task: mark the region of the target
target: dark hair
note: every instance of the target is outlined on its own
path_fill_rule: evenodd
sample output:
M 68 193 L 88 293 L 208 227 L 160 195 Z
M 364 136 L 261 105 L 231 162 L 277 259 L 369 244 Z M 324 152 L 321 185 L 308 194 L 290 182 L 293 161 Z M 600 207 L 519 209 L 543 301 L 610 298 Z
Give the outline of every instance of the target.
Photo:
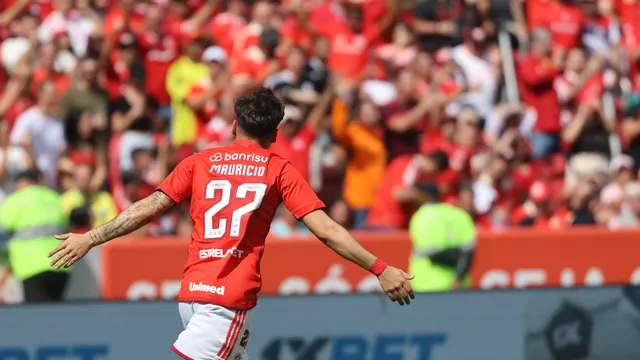
M 428 201 L 437 201 L 440 197 L 440 192 L 436 184 L 432 183 L 419 183 L 415 185 L 415 188 L 428 198 Z
M 145 154 L 149 154 L 153 155 L 153 150 L 151 149 L 140 147 L 141 148 L 136 148 L 132 150 L 131 154 L 131 158 L 134 159 L 140 155 Z
M 91 218 L 91 214 L 90 216 L 91 211 L 88 205 L 82 205 L 84 206 L 77 207 L 72 210 L 69 216 L 69 225 L 72 227 L 77 227 L 82 228 L 90 226 Z
M 236 100 L 234 107 L 238 126 L 249 135 L 258 138 L 262 138 L 274 133 L 284 116 L 284 107 L 282 103 L 274 94 L 272 90 L 261 87 L 243 95 Z
M 74 146 L 78 144 L 81 140 L 78 132 L 78 124 L 79 124 L 84 112 L 78 109 L 71 109 L 68 113 L 66 117 L 64 122 L 65 126 L 64 127 L 65 137 L 70 146 Z
M 20 180 L 26 180 L 30 181 L 34 183 L 38 183 L 42 180 L 44 175 L 43 174 L 39 169 L 35 168 L 30 168 L 32 169 L 27 169 L 15 174 L 14 179 L 16 182 Z
M 439 171 L 441 171 L 445 170 L 449 168 L 449 161 L 448 156 L 445 152 L 441 151 L 435 151 L 429 154 L 428 153 L 428 157 L 434 161 L 438 166 Z

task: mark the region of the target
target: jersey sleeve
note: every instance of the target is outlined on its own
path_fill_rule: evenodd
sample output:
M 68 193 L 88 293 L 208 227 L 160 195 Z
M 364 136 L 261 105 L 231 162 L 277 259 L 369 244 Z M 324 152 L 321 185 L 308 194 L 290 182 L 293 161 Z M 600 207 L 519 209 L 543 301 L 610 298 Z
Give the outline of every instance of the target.
M 314 191 L 311 187 L 304 179 L 300 173 L 288 162 L 286 162 L 277 181 L 278 189 L 282 197 L 284 204 L 290 212 L 294 215 L 296 219 L 300 219 L 311 212 L 316 210 L 325 208 L 325 204 L 319 199 Z
M 177 203 L 181 202 L 185 198 L 190 196 L 192 192 L 194 161 L 195 159 L 193 154 L 179 163 L 176 167 L 160 185 L 155 189 L 164 193 Z

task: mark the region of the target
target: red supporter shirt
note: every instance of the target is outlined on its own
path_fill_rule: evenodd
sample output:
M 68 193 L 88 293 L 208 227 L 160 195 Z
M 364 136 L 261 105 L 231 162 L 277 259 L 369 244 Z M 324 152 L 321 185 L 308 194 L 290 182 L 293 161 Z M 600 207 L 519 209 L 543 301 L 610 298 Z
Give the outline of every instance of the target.
M 207 123 L 216 115 L 217 109 L 217 101 L 221 92 L 218 92 L 212 97 L 207 98 L 201 109 L 195 112 L 198 122 L 198 128 L 197 133 L 202 134 Z M 190 88 L 186 97 L 187 101 L 199 99 L 210 91 L 213 86 L 212 79 L 206 78 Z
M 635 30 L 640 27 L 640 15 L 639 17 L 640 8 L 638 5 L 638 0 L 615 0 L 615 10 L 618 15 L 621 26 L 624 33 L 634 33 L 635 35 Z
M 630 51 L 634 51 L 640 44 L 640 8 L 638 0 L 615 0 L 615 10 L 619 17 L 620 25 L 622 33 L 622 43 L 625 48 Z M 636 75 L 638 72 L 639 64 L 631 59 L 629 59 L 630 75 L 630 79 L 635 79 Z
M 11 104 L 5 113 L 3 117 L 7 121 L 8 125 L 8 131 L 11 132 L 16 121 L 19 116 L 24 112 L 36 103 L 31 99 L 29 97 L 21 96 Z
M 368 51 L 372 43 L 381 36 L 377 26 L 372 26 L 368 28 L 362 33 L 355 33 L 348 28 L 348 26 L 337 23 L 336 26 L 321 26 L 315 30 L 322 35 L 327 36 L 331 41 L 331 45 L 328 60 L 328 67 L 332 72 L 341 73 L 349 78 L 353 78 L 359 75 L 366 67 Z
M 417 179 L 417 171 L 414 164 L 414 157 L 410 155 L 407 155 L 398 157 L 390 163 L 386 170 L 376 199 L 370 210 L 366 220 L 367 227 L 376 227 L 398 229 L 407 227 L 412 213 L 406 209 L 398 202 L 394 198 L 394 191 L 399 188 L 414 185 Z
M 520 91 L 521 96 L 524 103 L 534 108 L 537 113 L 537 119 L 534 128 L 536 131 L 543 132 L 556 133 L 561 131 L 561 124 L 560 119 L 561 107 L 559 103 L 558 96 L 554 86 L 554 80 L 559 74 L 559 69 L 555 68 L 548 59 L 539 59 L 530 53 L 525 59 L 518 64 L 518 68 Z
M 115 7 L 110 10 L 105 17 L 104 22 L 104 32 L 105 36 L 113 36 L 117 28 L 121 28 L 124 24 L 126 15 L 124 11 L 119 8 Z M 126 26 L 127 30 L 137 35 L 141 33 L 143 28 L 144 15 L 135 11 L 129 16 Z
M 205 126 L 202 133 L 199 133 L 199 139 L 205 141 L 205 148 L 219 147 L 226 146 L 233 142 L 232 124 L 218 116 L 214 116 Z
M 110 65 L 105 73 L 105 80 L 107 92 L 108 92 L 111 99 L 116 99 L 120 96 L 121 92 L 120 93 L 123 84 L 130 80 L 131 74 L 129 68 L 125 63 L 119 60 L 114 60 Z
M 170 66 L 176 58 L 178 53 L 178 43 L 173 36 L 151 32 L 145 32 L 139 39 L 140 44 L 144 52 L 144 65 L 147 75 L 145 78 L 146 83 L 145 85 L 148 95 L 154 98 L 160 104 L 170 104 L 170 98 L 166 89 L 166 75 Z
M 310 49 L 313 42 L 313 38 L 312 34 L 305 30 L 300 24 L 297 18 L 291 17 L 284 20 L 280 28 L 280 32 L 282 36 L 290 45 L 302 47 L 304 49 Z
M 309 164 L 310 150 L 316 139 L 316 133 L 312 128 L 304 124 L 297 134 L 291 138 L 286 137 L 282 132 L 279 132 L 275 143 L 272 145 L 271 150 L 275 153 L 290 161 L 291 163 L 302 176 L 305 180 L 309 181 Z
M 547 6 L 543 21 L 540 25 L 548 28 L 552 34 L 554 47 L 560 47 L 567 50 L 579 46 L 581 43 L 582 32 L 585 25 L 585 18 L 582 12 L 577 6 L 565 5 L 554 1 Z
M 381 21 L 389 10 L 387 9 L 386 0 L 369 0 L 362 3 L 364 28 L 365 28 L 365 32 L 373 31 L 377 31 L 379 22 Z M 375 45 L 380 45 L 384 44 L 384 39 L 379 37 L 373 41 Z
M 555 0 L 526 0 L 527 17 L 527 21 L 530 28 L 534 28 L 540 26 L 546 26 L 546 19 L 548 15 L 550 10 L 554 5 Z
M 191 216 L 194 226 L 181 288 L 178 297 L 179 301 L 210 303 L 236 310 L 247 310 L 255 307 L 261 286 L 260 260 L 264 251 L 266 237 L 277 209 L 282 202 L 298 219 L 324 206 L 310 186 L 287 160 L 248 141 L 240 140 L 227 147 L 212 149 L 191 155 L 180 163 L 157 189 L 165 193 L 177 203 L 191 196 Z
M 233 79 L 243 78 L 251 80 L 251 81 L 260 83 L 264 81 L 269 73 L 270 61 L 265 56 L 260 49 L 256 47 L 252 47 L 245 52 L 244 56 L 236 58 L 238 59 L 231 62 L 230 71 Z
M 210 23 L 210 31 L 218 46 L 222 47 L 228 54 L 232 54 L 235 39 L 237 34 L 241 33 L 247 24 L 246 20 L 243 17 L 230 13 L 225 12 L 217 15 Z
M 259 45 L 259 40 L 263 30 L 262 26 L 254 22 L 252 22 L 241 28 L 237 33 L 233 34 L 233 49 L 230 54 L 235 57 L 242 56 L 245 52 L 250 50 L 250 49 Z

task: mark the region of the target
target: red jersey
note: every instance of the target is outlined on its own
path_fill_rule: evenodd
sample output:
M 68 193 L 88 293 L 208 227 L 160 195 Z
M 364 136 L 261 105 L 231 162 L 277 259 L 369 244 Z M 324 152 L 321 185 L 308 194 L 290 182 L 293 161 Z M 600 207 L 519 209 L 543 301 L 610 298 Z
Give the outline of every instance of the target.
M 147 31 L 139 38 L 140 44 L 144 52 L 144 66 L 148 74 L 153 74 L 153 76 L 146 76 L 146 82 L 145 86 L 148 94 L 153 97 L 161 104 L 166 104 L 170 103 L 170 98 L 167 92 L 165 82 L 168 69 L 179 54 L 179 44 L 173 36 L 165 34 L 159 34 L 151 31 Z
M 240 140 L 227 147 L 210 149 L 191 155 L 180 163 L 157 189 L 163 192 L 177 203 L 191 196 L 191 216 L 194 226 L 181 288 L 178 297 L 179 301 L 211 303 L 232 309 L 247 310 L 255 307 L 261 286 L 260 260 L 264 251 L 265 241 L 277 208 L 282 202 L 291 212 L 298 219 L 324 206 L 310 186 L 286 159 L 245 140 Z
M 242 17 L 231 13 L 225 12 L 214 17 L 209 26 L 210 27 L 210 31 L 217 44 L 223 48 L 228 54 L 232 54 L 234 47 L 234 42 L 236 38 L 236 35 L 242 33 L 247 25 L 246 20 Z
M 276 141 L 271 147 L 272 151 L 290 161 L 296 170 L 299 171 L 305 180 L 309 180 L 310 175 L 309 170 L 309 160 L 311 148 L 316 140 L 316 131 L 307 125 L 303 125 L 296 135 L 291 138 L 289 138 L 281 132 L 278 133 Z
M 585 25 L 585 18 L 580 9 L 576 6 L 562 4 L 558 2 L 551 2 L 548 7 L 548 12 L 545 16 L 542 26 L 548 27 L 552 35 L 554 47 L 569 49 L 580 46 L 582 33 Z
M 366 226 L 374 228 L 396 229 L 407 228 L 413 209 L 408 209 L 397 201 L 395 199 L 393 194 L 396 189 L 408 186 L 413 186 L 418 178 L 418 172 L 413 155 L 405 155 L 399 156 L 391 162 L 388 166 L 383 179 L 376 199 L 370 209 L 366 221 Z

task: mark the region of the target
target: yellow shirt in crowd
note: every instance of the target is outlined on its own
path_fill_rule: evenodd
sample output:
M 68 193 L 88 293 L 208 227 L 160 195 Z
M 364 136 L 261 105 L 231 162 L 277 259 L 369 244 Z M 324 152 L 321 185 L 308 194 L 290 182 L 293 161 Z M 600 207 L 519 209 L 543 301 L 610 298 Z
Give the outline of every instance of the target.
M 91 212 L 93 213 L 94 221 L 91 228 L 95 228 L 106 223 L 115 217 L 118 213 L 116 205 L 110 193 L 103 191 L 93 195 L 90 201 Z M 68 219 L 73 209 L 83 206 L 85 200 L 83 195 L 79 190 L 73 189 L 62 194 L 61 199 L 63 215 Z
M 193 143 L 196 139 L 197 123 L 197 119 L 195 113 L 183 103 L 192 87 L 200 81 L 209 77 L 210 75 L 209 67 L 205 63 L 199 62 L 194 62 L 186 56 L 182 56 L 171 65 L 166 76 L 166 87 L 171 99 L 172 114 L 171 131 L 171 135 L 174 145 L 179 146 L 185 144 Z

